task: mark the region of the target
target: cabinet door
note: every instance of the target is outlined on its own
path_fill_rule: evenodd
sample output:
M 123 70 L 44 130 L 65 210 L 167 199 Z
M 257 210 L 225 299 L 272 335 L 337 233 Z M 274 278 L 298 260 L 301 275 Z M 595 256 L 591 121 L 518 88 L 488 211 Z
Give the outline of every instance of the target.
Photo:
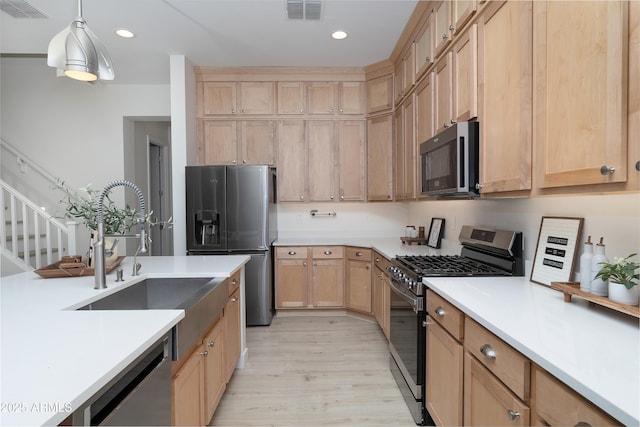
M 276 263 L 276 275 L 275 279 L 276 283 L 275 289 L 276 303 L 276 308 L 299 308 L 307 306 L 308 268 L 307 258 L 302 259 L 278 259 Z
M 347 308 L 364 312 L 370 314 L 372 311 L 372 271 L 371 262 L 358 261 L 352 260 L 347 260 Z
M 343 82 L 339 84 L 339 108 L 338 113 L 348 115 L 361 115 L 365 114 L 365 82 Z
M 477 0 L 453 0 L 451 5 L 452 9 L 451 16 L 452 14 L 452 21 L 454 24 L 454 34 L 458 34 L 462 29 L 465 23 L 476 13 L 477 7 Z
M 274 165 L 275 145 L 275 121 L 257 121 L 242 121 L 241 124 L 240 154 L 241 164 L 254 165 Z
M 492 2 L 485 6 L 478 23 L 479 47 L 478 61 L 479 97 L 479 115 L 481 138 L 480 169 L 481 193 L 488 193 L 531 189 L 532 123 L 532 10 L 530 1 L 510 1 L 508 2 Z
M 396 201 L 404 200 L 406 197 L 405 193 L 404 168 L 405 159 L 404 158 L 404 134 L 405 130 L 404 123 L 404 108 L 401 106 L 396 109 L 394 116 L 394 127 L 395 131 L 394 138 L 394 160 L 395 164 L 394 171 L 394 193 Z
M 536 100 L 535 111 L 537 185 L 541 188 L 602 183 L 626 182 L 627 177 L 627 114 L 628 2 L 620 1 L 540 2 L 534 3 L 535 39 L 534 43 Z M 637 79 L 637 75 L 628 77 Z
M 436 56 L 440 56 L 440 55 L 450 43 L 453 33 L 453 27 L 451 17 L 451 1 L 449 0 L 438 1 L 434 6 L 435 45 Z
M 417 118 L 416 131 L 416 143 L 418 149 L 420 144 L 435 135 L 434 120 L 434 73 L 430 72 L 422 81 L 418 86 L 416 90 L 416 98 L 415 117 Z
M 240 102 L 239 109 L 242 114 L 249 114 L 272 115 L 275 113 L 275 82 L 240 82 Z
M 304 114 L 304 82 L 278 82 L 278 114 L 285 114 L 300 115 Z
M 189 357 L 173 377 L 172 386 L 172 425 L 179 426 L 197 426 L 206 424 L 203 421 L 205 417 L 203 401 L 204 391 L 204 381 L 203 377 L 204 365 L 202 351 L 198 349 L 189 356 Z
M 433 49 L 434 37 L 433 12 L 429 11 L 426 20 L 420 30 L 415 42 L 415 76 L 417 81 L 422 76 L 427 69 L 434 61 L 434 47 Z
M 309 197 L 310 201 L 334 201 L 336 197 L 336 159 L 334 126 L 332 121 L 307 121 L 307 135 L 309 186 Z
M 226 387 L 226 367 L 224 363 L 224 354 L 225 350 L 224 335 L 224 320 L 220 319 L 212 329 L 205 337 L 203 341 L 203 346 L 205 355 L 204 360 L 205 397 L 206 407 L 205 409 L 206 417 L 203 421 L 203 425 L 208 425 L 223 394 Z
M 464 425 L 497 426 L 528 426 L 530 418 L 530 409 L 510 392 L 506 387 L 473 357 L 469 353 L 465 353 L 464 368 Z
M 393 192 L 393 154 L 392 150 L 393 146 L 393 117 L 390 115 L 380 117 L 368 120 L 367 139 L 367 199 L 370 201 L 391 201 Z
M 306 164 L 306 152 L 305 129 L 304 121 L 283 121 L 279 123 L 278 132 L 279 137 L 277 150 L 278 152 L 278 200 L 281 202 L 291 202 L 295 201 L 302 202 L 306 200 L 306 179 L 307 175 Z
M 202 82 L 202 94 L 201 98 L 202 106 L 202 115 L 206 116 L 225 115 L 235 114 L 237 102 L 236 95 L 236 82 Z
M 414 135 L 414 105 L 412 96 L 409 96 L 398 110 L 395 117 L 396 121 L 396 194 L 396 200 L 402 200 L 413 199 L 415 196 L 415 181 L 416 147 Z
M 365 155 L 365 120 L 360 121 L 342 121 L 337 123 L 338 129 L 339 171 L 339 178 L 340 182 L 339 187 L 340 200 L 351 201 L 365 201 L 365 178 L 366 174 Z
M 225 377 L 227 384 L 233 373 L 240 356 L 241 350 L 240 333 L 241 335 L 240 300 L 240 290 L 238 288 L 229 298 L 224 309 L 225 333 L 225 364 L 226 368 Z
M 452 88 L 453 84 L 452 59 L 452 52 L 448 52 L 439 59 L 435 67 L 434 78 L 436 114 L 435 121 L 436 133 L 440 132 L 453 123 L 452 104 Z
M 393 95 L 393 75 L 386 75 L 384 76 L 378 77 L 367 82 L 367 109 L 368 113 L 374 113 L 390 109 L 392 107 Z
M 454 46 L 452 51 L 453 57 L 453 118 L 457 121 L 467 121 L 476 118 L 478 114 L 477 109 L 477 95 L 478 91 L 477 76 L 477 25 L 473 24 L 468 30 L 461 34 Z
M 404 76 L 403 81 L 403 93 L 407 94 L 415 84 L 416 80 L 415 73 L 415 57 L 414 50 L 415 48 L 414 43 L 410 43 L 408 48 L 403 55 L 403 59 L 402 60 L 404 64 L 403 67 Z
M 344 259 L 314 259 L 312 271 L 312 298 L 311 305 L 314 307 L 325 307 L 340 308 L 344 307 Z
M 463 419 L 463 357 L 464 351 L 462 346 L 433 319 L 427 315 L 426 364 L 426 406 L 436 425 L 441 426 L 461 426 Z
M 396 65 L 395 64 L 394 71 L 394 105 L 401 101 L 404 96 L 405 95 L 403 91 L 404 86 L 404 76 L 405 78 L 404 69 L 404 62 L 400 59 Z
M 202 124 L 202 140 L 199 156 L 201 165 L 232 165 L 237 163 L 237 126 L 236 121 L 226 120 L 221 121 L 205 120 Z
M 335 114 L 336 104 L 336 83 L 332 82 L 314 82 L 308 83 L 307 90 L 308 114 L 317 115 L 331 115 Z
M 374 269 L 374 273 L 372 289 L 372 309 L 373 315 L 377 322 L 380 328 L 382 329 L 384 324 L 383 295 L 383 291 L 385 276 L 384 272 L 376 266 Z

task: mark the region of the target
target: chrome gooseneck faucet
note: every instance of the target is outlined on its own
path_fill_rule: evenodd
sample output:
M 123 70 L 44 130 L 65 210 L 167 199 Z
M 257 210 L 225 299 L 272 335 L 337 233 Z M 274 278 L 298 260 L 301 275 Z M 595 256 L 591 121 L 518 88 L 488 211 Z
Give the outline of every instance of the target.
M 140 239 L 140 243 L 136 253 L 147 253 L 147 241 L 145 228 L 146 222 L 145 201 L 142 193 L 139 187 L 129 181 L 123 180 L 116 180 L 107 184 L 101 192 L 98 199 L 97 214 L 97 241 L 94 246 L 95 261 L 95 289 L 102 289 L 106 288 L 106 273 L 105 256 L 104 237 L 118 237 L 122 238 L 133 237 Z M 128 234 L 104 235 L 104 199 L 109 191 L 113 188 L 118 186 L 123 186 L 128 187 L 134 190 L 138 198 L 140 213 L 140 234 Z M 134 275 L 136 275 L 139 268 L 134 258 Z

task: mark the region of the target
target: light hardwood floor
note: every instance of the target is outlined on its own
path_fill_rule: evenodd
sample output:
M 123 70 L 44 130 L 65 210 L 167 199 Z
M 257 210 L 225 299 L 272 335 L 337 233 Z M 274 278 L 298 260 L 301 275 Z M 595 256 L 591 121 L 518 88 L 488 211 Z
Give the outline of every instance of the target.
M 247 330 L 248 359 L 244 369 L 236 370 L 218 407 L 210 425 L 221 426 L 416 426 L 389 370 L 389 354 L 386 339 L 375 323 L 347 316 L 303 316 L 299 317 L 275 317 L 270 327 L 252 327 Z

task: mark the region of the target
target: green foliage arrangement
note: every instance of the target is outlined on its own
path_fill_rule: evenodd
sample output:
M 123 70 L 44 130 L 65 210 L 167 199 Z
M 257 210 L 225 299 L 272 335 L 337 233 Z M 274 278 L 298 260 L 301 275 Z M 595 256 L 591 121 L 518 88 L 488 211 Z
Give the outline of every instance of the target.
M 607 262 L 598 263 L 602 266 L 594 278 L 599 278 L 606 282 L 607 280 L 622 284 L 628 289 L 630 289 L 634 286 L 638 286 L 638 281 L 640 278 L 640 274 L 635 272 L 640 268 L 640 264 L 631 260 L 636 254 L 634 253 L 625 258 L 615 257 L 613 263 Z

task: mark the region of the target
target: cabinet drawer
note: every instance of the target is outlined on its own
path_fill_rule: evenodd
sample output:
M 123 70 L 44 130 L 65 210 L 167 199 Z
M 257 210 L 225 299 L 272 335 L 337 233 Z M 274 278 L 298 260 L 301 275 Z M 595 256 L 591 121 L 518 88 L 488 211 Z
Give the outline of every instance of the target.
M 322 258 L 328 259 L 343 258 L 344 254 L 344 249 L 340 246 L 313 246 L 312 249 L 312 258 L 315 259 L 324 259 Z
M 374 259 L 374 264 L 384 272 L 387 273 L 387 267 L 392 264 L 391 263 L 386 257 L 375 251 L 373 255 Z
M 540 421 L 544 421 L 548 425 L 571 425 L 612 426 L 621 424 L 609 416 L 590 402 L 538 366 L 534 365 L 533 374 L 533 400 L 535 404 L 535 415 Z
M 466 350 L 472 354 L 522 400 L 528 400 L 529 395 L 530 373 L 530 362 L 524 356 L 480 325 L 468 317 L 465 319 L 464 334 L 464 346 Z
M 276 247 L 276 255 L 277 259 L 307 259 L 307 247 Z
M 450 303 L 434 292 L 428 289 L 427 294 L 427 313 L 455 338 L 459 341 L 462 341 L 464 334 L 464 314 Z
M 372 261 L 372 250 L 363 248 L 355 247 L 346 247 L 346 255 L 347 259 L 365 261 Z
M 232 295 L 238 288 L 239 290 L 240 282 L 240 271 L 237 272 L 227 279 L 229 292 L 229 295 Z

